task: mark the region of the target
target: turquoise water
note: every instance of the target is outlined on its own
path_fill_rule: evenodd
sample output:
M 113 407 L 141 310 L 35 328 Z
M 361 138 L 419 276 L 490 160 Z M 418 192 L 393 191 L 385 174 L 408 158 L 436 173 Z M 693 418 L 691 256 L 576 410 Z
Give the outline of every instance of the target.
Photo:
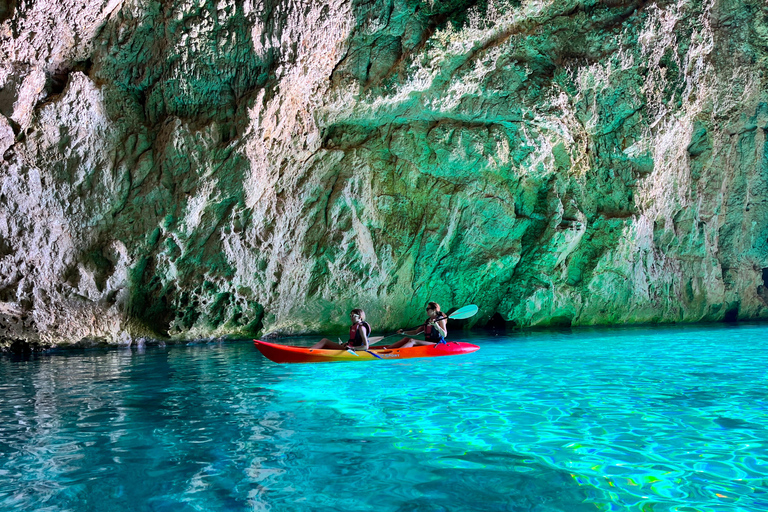
M 462 337 L 483 347 L 472 355 L 430 360 L 388 361 L 353 364 L 277 365 L 263 358 L 247 341 L 159 348 L 62 352 L 19 360 L 0 358 L 0 510 L 51 511 L 449 511 L 768 511 L 768 325 L 584 330 Z

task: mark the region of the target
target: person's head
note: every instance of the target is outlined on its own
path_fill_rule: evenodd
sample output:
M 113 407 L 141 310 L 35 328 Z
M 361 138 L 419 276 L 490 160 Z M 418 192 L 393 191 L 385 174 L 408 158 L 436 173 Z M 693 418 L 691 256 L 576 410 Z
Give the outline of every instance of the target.
M 366 316 L 364 310 L 360 309 L 353 309 L 350 313 L 350 319 L 354 322 L 361 321 L 365 321 Z
M 440 315 L 441 313 L 440 305 L 438 303 L 434 302 L 429 302 L 427 305 L 426 310 L 428 314 L 432 317 L 435 316 L 435 317 Z

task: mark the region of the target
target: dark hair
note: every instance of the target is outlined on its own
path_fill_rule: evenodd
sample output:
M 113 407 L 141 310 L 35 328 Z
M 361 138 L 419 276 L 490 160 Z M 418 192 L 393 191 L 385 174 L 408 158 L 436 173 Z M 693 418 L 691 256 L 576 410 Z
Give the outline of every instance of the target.
M 427 304 L 427 308 L 433 309 L 437 312 L 441 312 L 441 308 L 439 304 L 435 302 L 430 302 Z
M 366 317 L 364 310 L 360 309 L 355 309 L 351 310 L 350 314 L 355 314 L 359 316 L 362 321 L 365 321 Z

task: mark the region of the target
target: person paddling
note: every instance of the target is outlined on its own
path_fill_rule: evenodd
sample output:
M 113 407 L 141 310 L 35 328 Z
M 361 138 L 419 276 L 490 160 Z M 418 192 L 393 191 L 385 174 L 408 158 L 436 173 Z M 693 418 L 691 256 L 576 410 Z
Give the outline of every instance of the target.
M 423 332 L 425 336 L 425 341 L 417 340 L 406 336 L 394 344 L 383 347 L 388 349 L 401 348 L 406 348 L 416 346 L 432 345 L 438 343 L 445 342 L 445 336 L 447 336 L 447 322 L 448 316 L 442 312 L 438 303 L 434 302 L 429 302 L 427 306 L 426 311 L 429 317 L 422 325 L 411 331 L 405 331 L 401 328 L 396 332 L 410 336 L 418 335 Z
M 309 348 L 314 349 L 323 349 L 356 350 L 367 351 L 369 347 L 368 337 L 371 331 L 371 326 L 365 321 L 366 315 L 362 309 L 353 309 L 350 313 L 351 326 L 350 326 L 348 343 L 344 344 L 337 343 L 325 338 Z

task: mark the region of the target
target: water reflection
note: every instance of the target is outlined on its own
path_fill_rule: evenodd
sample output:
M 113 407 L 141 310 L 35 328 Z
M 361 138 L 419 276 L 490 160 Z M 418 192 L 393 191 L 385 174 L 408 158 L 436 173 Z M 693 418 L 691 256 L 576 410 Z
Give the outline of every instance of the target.
M 768 502 L 764 486 L 768 457 L 764 360 L 768 354 L 764 326 L 693 328 L 578 330 L 471 337 L 483 350 L 466 357 L 343 365 L 276 365 L 264 359 L 249 342 L 68 352 L 16 360 L 0 357 L 0 510 L 347 510 L 407 511 L 416 510 L 673 510 L 684 505 L 698 510 L 765 510 Z

